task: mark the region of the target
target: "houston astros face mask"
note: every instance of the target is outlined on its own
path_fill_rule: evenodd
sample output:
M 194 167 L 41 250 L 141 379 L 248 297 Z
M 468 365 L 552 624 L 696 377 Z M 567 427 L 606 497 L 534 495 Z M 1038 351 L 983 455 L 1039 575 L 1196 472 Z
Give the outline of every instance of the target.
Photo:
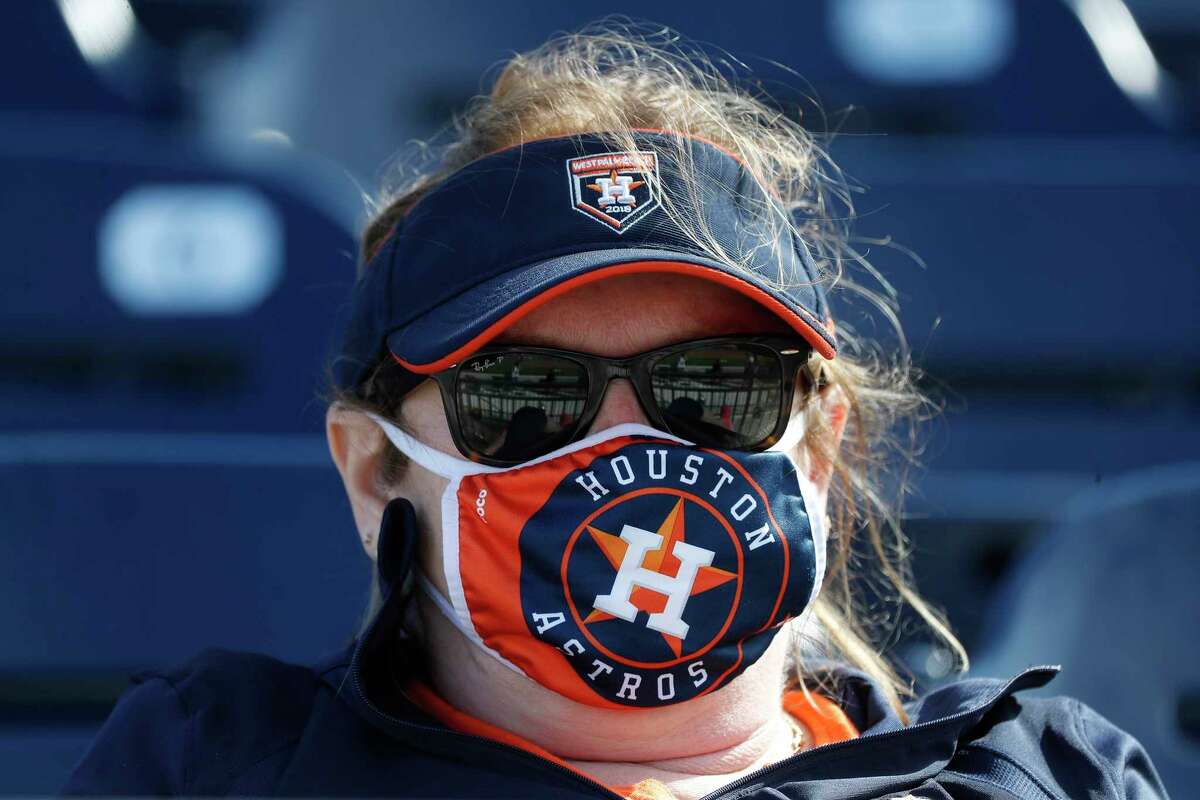
M 450 596 L 445 597 L 422 576 L 417 579 L 448 619 L 479 647 L 509 667 L 567 698 L 594 706 L 616 708 L 656 707 L 694 699 L 726 685 L 762 655 L 784 622 L 805 612 L 815 598 L 824 571 L 825 539 L 819 514 L 810 514 L 817 491 L 783 451 L 794 445 L 804 424 L 798 417 L 775 451 L 747 452 L 698 448 L 664 432 L 636 424 L 620 424 L 517 467 L 489 467 L 454 457 L 425 445 L 379 417 L 373 417 L 396 447 L 418 464 L 449 480 L 441 500 L 444 567 Z

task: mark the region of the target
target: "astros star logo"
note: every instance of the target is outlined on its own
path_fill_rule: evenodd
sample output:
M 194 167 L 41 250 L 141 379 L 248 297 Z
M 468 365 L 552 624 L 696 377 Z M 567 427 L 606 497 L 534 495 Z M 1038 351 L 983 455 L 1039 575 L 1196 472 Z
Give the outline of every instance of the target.
M 680 657 L 688 628 L 681 615 L 688 598 L 716 588 L 737 577 L 736 573 L 711 566 L 713 552 L 685 542 L 684 501 L 681 497 L 655 532 L 648 531 L 626 524 L 619 537 L 588 524 L 588 532 L 616 573 L 613 591 L 597 597 L 592 612 L 582 621 L 586 626 L 619 618 L 632 623 L 640 610 L 651 615 L 647 626 L 659 632 L 676 657 Z

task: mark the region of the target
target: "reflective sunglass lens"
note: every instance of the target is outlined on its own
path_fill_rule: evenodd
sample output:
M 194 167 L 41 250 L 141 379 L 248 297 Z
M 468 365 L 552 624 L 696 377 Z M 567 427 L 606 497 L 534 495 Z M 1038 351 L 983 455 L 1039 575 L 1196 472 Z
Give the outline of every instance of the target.
M 509 352 L 475 357 L 462 365 L 458 374 L 456 397 L 461 435 L 471 450 L 498 460 L 518 462 L 536 457 L 568 443 L 586 405 L 588 382 L 586 370 L 578 362 L 545 354 Z
M 730 448 L 747 447 L 761 442 L 773 432 L 779 419 L 782 384 L 782 369 L 778 356 L 764 349 L 732 344 L 706 347 L 684 348 L 666 355 L 653 364 L 651 371 L 651 382 L 654 398 L 671 432 L 700 444 Z

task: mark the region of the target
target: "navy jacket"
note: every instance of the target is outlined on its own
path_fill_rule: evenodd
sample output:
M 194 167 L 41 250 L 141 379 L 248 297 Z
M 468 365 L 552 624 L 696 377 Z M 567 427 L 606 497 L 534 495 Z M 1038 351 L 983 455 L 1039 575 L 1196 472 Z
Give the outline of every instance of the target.
M 137 674 L 64 789 L 64 795 L 178 795 L 387 796 L 413 798 L 617 798 L 609 789 L 559 765 L 515 747 L 448 729 L 409 702 L 397 688 L 418 665 L 396 637 L 405 602 L 400 587 L 411 563 L 414 539 L 411 535 L 380 537 L 378 566 L 386 600 L 368 631 L 355 644 L 313 666 L 292 665 L 261 655 L 210 649 L 175 670 Z M 730 800 L 892 798 L 909 793 L 921 798 L 1144 799 L 1167 797 L 1154 769 L 1140 744 L 1090 709 L 1071 699 L 1022 697 L 1019 691 L 1047 684 L 1057 671 L 1054 667 L 1034 667 L 1009 680 L 968 679 L 931 692 L 910 706 L 910 725 L 903 725 L 875 685 L 862 673 L 835 666 L 840 705 L 861 733 L 861 737 L 808 750 L 743 778 L 710 795 Z M 411 508 L 402 527 L 414 529 Z
M 613 798 L 617 795 L 551 762 L 506 745 L 448 730 L 387 688 L 387 670 L 362 669 L 354 646 L 314 667 L 289 664 L 261 655 L 209 649 L 178 669 L 138 674 L 64 789 L 67 795 L 230 795 L 554 798 Z M 1055 668 L 1033 668 L 1008 681 L 966 680 L 932 692 L 911 706 L 912 724 L 903 726 L 870 681 L 858 673 L 843 673 L 840 702 L 863 736 L 807 751 L 729 785 L 713 798 L 890 798 L 910 791 L 920 798 L 1162 798 L 1166 795 L 1141 745 L 1090 709 L 1068 698 L 1023 698 L 1018 691 L 1047 683 Z

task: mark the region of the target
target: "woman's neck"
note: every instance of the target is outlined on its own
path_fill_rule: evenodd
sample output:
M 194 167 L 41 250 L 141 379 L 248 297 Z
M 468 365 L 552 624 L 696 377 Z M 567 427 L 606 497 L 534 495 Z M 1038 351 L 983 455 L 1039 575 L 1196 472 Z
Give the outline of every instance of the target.
M 609 785 L 627 785 L 652 777 L 670 786 L 681 797 L 699 795 L 793 753 L 795 732 L 781 706 L 788 637 L 780 635 L 757 662 L 723 689 L 681 704 L 652 709 L 626 711 L 593 707 L 569 700 L 518 674 L 470 643 L 418 594 L 425 647 L 431 679 L 438 694 L 458 710 L 517 735 Z
M 748 774 L 794 754 L 796 746 L 795 728 L 780 715 L 770 719 L 757 731 L 740 743 L 712 752 L 651 761 L 604 761 L 570 760 L 571 765 L 609 786 L 629 786 L 648 779 L 656 780 L 667 786 L 677 800 L 688 800 L 701 797 Z

